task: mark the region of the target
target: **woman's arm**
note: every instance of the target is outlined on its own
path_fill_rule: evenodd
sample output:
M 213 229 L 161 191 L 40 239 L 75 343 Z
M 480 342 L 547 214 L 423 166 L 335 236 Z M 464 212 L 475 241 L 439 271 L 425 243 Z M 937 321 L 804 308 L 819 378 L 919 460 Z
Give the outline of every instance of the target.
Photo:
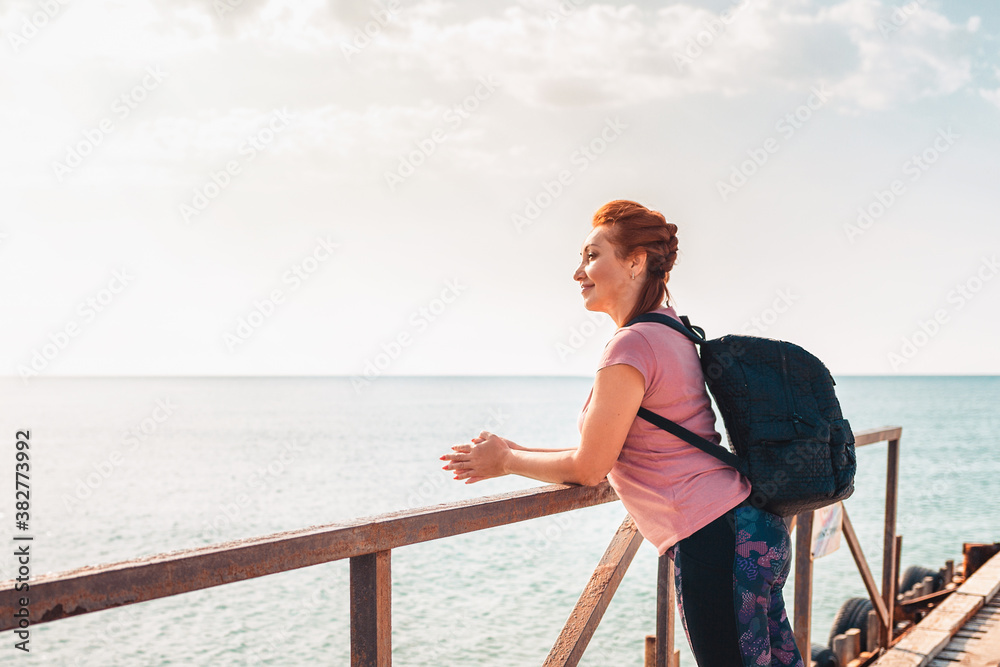
M 572 451 L 577 448 L 527 448 L 517 444 L 505 438 L 500 438 L 509 448 L 521 451 L 536 452 L 553 452 Z M 472 439 L 472 443 L 477 444 L 486 439 L 480 436 Z M 443 456 L 441 460 L 445 460 Z
M 502 438 L 485 432 L 470 444 L 457 445 L 451 449 L 455 451 L 440 458 L 449 462 L 443 469 L 455 471 L 455 479 L 470 483 L 507 474 L 515 474 L 546 482 L 593 485 L 599 483 L 611 469 L 617 459 L 644 395 L 645 385 L 643 376 L 636 368 L 623 364 L 616 364 L 598 371 L 582 431 L 580 446 L 574 449 L 556 450 L 531 450 L 509 446 Z

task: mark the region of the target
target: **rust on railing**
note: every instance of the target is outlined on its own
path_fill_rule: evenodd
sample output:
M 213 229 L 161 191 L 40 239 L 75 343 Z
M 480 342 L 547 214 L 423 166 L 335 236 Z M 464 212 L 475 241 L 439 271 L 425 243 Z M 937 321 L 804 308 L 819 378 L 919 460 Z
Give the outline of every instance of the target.
M 333 524 L 163 554 L 116 563 L 39 576 L 31 581 L 30 624 L 141 602 L 299 568 L 378 552 L 412 544 L 471 532 L 618 500 L 615 493 L 606 482 L 593 487 L 554 485 Z M 11 629 L 19 595 L 14 589 L 15 580 L 0 583 L 0 631 Z
M 391 549 L 611 502 L 619 499 L 606 481 L 594 486 L 552 485 L 276 534 L 40 576 L 31 580 L 30 624 L 35 624 L 343 559 L 350 559 L 351 634 L 352 666 L 391 666 Z M 628 516 L 610 544 L 547 659 L 546 665 L 574 665 L 578 661 L 643 539 Z M 900 427 L 886 427 L 856 433 L 856 446 L 889 441 L 889 458 L 886 497 L 886 552 L 884 558 L 882 604 L 875 603 L 874 584 L 849 521 L 845 521 L 849 544 L 880 616 L 886 612 L 890 621 L 884 638 L 890 637 L 898 555 L 895 517 Z M 812 591 L 811 512 L 796 516 L 796 564 L 795 635 L 804 656 L 809 655 L 810 599 L 800 600 L 799 591 Z M 658 565 L 656 637 L 654 649 L 657 667 L 673 664 L 674 592 L 671 561 L 664 555 Z M 21 592 L 16 591 L 14 579 L 0 583 L 0 631 L 13 629 Z

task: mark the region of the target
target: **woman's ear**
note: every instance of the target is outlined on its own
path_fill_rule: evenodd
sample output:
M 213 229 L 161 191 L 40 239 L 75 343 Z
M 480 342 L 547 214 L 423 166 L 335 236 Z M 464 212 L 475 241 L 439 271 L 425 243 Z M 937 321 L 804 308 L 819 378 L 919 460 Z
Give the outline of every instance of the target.
M 646 250 L 637 250 L 631 255 L 629 262 L 629 268 L 636 274 L 640 274 L 643 270 L 645 266 L 647 255 Z

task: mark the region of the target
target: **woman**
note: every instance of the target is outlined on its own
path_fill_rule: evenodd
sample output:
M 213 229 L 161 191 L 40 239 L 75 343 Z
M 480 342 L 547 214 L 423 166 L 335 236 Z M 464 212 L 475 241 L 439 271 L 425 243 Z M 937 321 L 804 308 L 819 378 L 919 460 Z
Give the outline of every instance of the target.
M 619 327 L 604 351 L 591 393 L 580 416 L 581 443 L 577 448 L 560 450 L 528 449 L 486 431 L 442 457 L 458 479 L 470 483 L 511 473 L 547 482 L 595 485 L 607 477 L 643 536 L 656 546 L 660 555 L 669 553 L 675 562 L 678 608 L 696 660 L 703 667 L 803 665 L 786 616 L 781 590 L 789 570 L 790 537 L 781 518 L 748 505 L 750 485 L 736 470 L 636 416 L 641 405 L 716 443 L 720 441 L 695 346 L 684 336 L 657 322 L 624 326 L 635 316 L 654 310 L 676 318 L 666 287 L 677 252 L 676 227 L 658 213 L 631 201 L 612 201 L 596 212 L 575 273 L 587 310 L 607 313 Z

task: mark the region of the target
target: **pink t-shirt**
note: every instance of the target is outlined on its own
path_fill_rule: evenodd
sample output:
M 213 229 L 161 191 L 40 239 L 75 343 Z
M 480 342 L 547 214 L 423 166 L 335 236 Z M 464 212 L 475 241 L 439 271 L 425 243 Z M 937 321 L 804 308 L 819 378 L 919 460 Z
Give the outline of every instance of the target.
M 619 457 L 607 477 L 642 535 L 656 546 L 661 556 L 676 542 L 690 535 L 744 500 L 750 493 L 750 483 L 735 470 L 673 435 L 637 417 L 628 433 Z M 618 329 L 607 345 L 598 369 L 617 364 L 626 364 L 639 370 L 645 380 L 645 392 L 641 405 L 716 443 L 722 439 L 714 427 L 715 417 L 707 391 L 695 344 L 679 333 L 662 324 L 651 322 Z M 579 423 L 581 432 L 593 392 L 581 412 Z M 656 311 L 678 319 L 673 308 L 665 307 Z

